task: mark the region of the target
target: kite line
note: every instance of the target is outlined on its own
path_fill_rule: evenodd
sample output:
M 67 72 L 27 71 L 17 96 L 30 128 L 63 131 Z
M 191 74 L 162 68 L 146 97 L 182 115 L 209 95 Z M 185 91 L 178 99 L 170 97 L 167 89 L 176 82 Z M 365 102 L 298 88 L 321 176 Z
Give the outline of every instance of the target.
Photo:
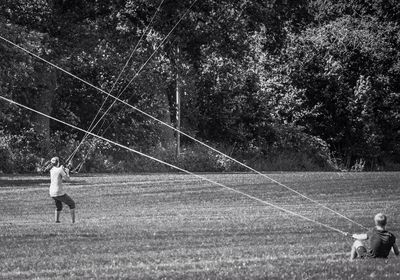
M 277 209 L 281 211 L 298 217 L 305 220 L 319 225 L 337 232 L 347 236 L 348 233 L 334 227 L 312 219 L 306 217 L 300 214 L 287 209 L 277 205 L 271 203 L 249 194 L 244 192 L 225 185 L 215 181 L 203 176 L 196 174 L 184 169 L 151 156 L 126 146 L 83 129 L 64 121 L 58 119 L 36 110 L 17 102 L 7 98 L 0 95 L 0 99 L 2 99 L 10 103 L 18 106 L 58 122 L 82 132 L 87 133 L 99 139 L 127 150 L 165 165 L 177 170 L 183 172 L 200 179 L 219 186 L 232 192 L 239 194 L 248 198 L 254 200 L 263 204 Z
M 120 98 L 121 96 L 127 89 L 136 77 L 140 74 L 143 69 L 164 43 L 183 19 L 186 16 L 193 6 L 198 0 L 195 0 L 186 11 L 180 18 L 178 21 L 164 38 L 161 42 L 156 48 L 150 56 L 145 62 L 136 72 L 125 87 L 123 88 L 117 96 L 117 98 Z M 113 102 L 103 114 L 93 127 L 92 131 L 101 121 L 108 113 L 114 105 L 116 103 L 117 99 L 116 98 Z
M 109 93 L 113 92 L 115 87 L 120 79 L 122 75 L 122 74 L 128 66 L 134 54 L 135 53 L 144 37 L 147 33 L 149 29 L 161 7 L 165 0 L 161 0 L 161 1 L 156 10 L 150 21 L 147 25 L 140 38 L 139 39 L 130 55 L 122 69 L 117 77 L 117 78 L 113 84 Z M 105 105 L 106 101 L 108 100 L 109 96 L 106 96 L 106 97 L 100 107 L 92 121 L 88 129 L 88 131 L 93 132 L 93 131 L 98 124 L 105 116 L 109 110 L 106 111 L 100 118 L 96 124 L 94 124 L 98 116 Z M 72 161 L 72 160 L 82 144 L 84 143 L 88 136 L 86 133 L 78 145 L 75 149 L 67 159 L 66 162 Z M 122 93 L 121 93 L 117 96 L 120 97 Z M 84 161 L 86 158 L 85 156 Z
M 364 229 L 368 229 L 366 227 L 329 207 L 307 196 L 284 184 L 264 174 L 229 156 L 184 132 L 183 132 L 164 122 L 151 115 L 128 103 L 114 96 L 102 89 L 90 83 L 62 68 L 48 61 L 18 45 L 0 35 L 0 39 L 1 39 L 29 54 L 48 64 L 73 77 L 77 79 L 87 85 L 107 95 L 115 100 L 114 102 L 118 101 L 136 111 L 147 116 L 155 121 L 160 123 L 181 134 L 200 144 L 225 157 L 229 159 L 251 171 L 281 186 L 314 203 L 319 206 L 324 208 L 349 221 L 359 226 Z

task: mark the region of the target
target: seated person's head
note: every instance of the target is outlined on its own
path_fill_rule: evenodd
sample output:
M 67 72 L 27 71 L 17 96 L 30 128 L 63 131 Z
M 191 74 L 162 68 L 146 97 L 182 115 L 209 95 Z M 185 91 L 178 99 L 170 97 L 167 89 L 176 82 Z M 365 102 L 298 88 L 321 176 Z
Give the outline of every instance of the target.
M 380 213 L 376 214 L 374 218 L 375 224 L 376 226 L 385 227 L 387 222 L 387 218 L 384 214 Z

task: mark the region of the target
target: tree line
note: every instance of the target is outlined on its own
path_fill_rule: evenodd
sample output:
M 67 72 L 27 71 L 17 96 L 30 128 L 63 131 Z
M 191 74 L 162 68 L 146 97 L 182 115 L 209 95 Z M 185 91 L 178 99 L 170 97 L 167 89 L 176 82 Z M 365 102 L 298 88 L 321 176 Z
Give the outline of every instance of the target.
M 148 0 L 29 0 L 5 0 L 0 2 L 0 35 L 58 66 L 112 94 L 174 127 L 177 123 L 176 94 L 181 96 L 180 129 L 259 170 L 321 170 L 334 169 L 357 170 L 397 170 L 400 165 L 400 2 L 393 0 L 373 0 L 355 1 L 335 0 L 200 0 L 196 1 Z M 103 103 L 102 113 L 115 101 L 102 93 L 7 43 L 0 39 L 0 94 L 47 114 L 87 130 Z M 84 134 L 42 116 L 0 101 L 0 172 L 34 172 L 50 156 L 57 154 L 66 159 L 77 146 Z M 185 137 L 181 138 L 182 154 L 175 155 L 176 133 L 117 101 L 93 132 L 120 143 L 195 171 L 228 171 L 242 169 L 230 161 L 197 145 Z M 85 160 L 84 171 L 164 171 L 168 169 L 90 137 L 83 144 L 76 156 L 76 163 Z M 132 58 L 116 84 L 117 77 L 132 53 Z

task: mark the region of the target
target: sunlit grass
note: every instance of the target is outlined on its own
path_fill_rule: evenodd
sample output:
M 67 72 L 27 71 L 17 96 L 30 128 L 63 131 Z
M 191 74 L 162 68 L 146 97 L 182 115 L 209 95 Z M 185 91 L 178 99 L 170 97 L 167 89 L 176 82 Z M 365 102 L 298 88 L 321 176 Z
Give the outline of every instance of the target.
M 48 178 L 32 176 L 0 176 L 0 279 L 254 279 L 400 279 L 400 260 L 392 255 L 387 261 L 381 260 L 348 262 L 351 240 L 336 232 L 290 215 L 273 208 L 187 175 L 173 174 L 151 174 L 147 175 L 116 175 L 76 176 L 66 187 L 67 192 L 77 203 L 77 224 L 70 224 L 68 209 L 63 210 L 61 225 L 53 223 L 54 204 L 48 195 Z M 389 229 L 399 236 L 398 208 L 400 200 L 399 173 L 277 173 L 270 176 L 292 188 L 368 227 L 372 227 L 372 216 L 378 212 L 386 212 L 389 217 Z M 311 202 L 257 175 L 251 174 L 203 174 L 209 178 L 343 231 L 361 232 L 358 226 Z

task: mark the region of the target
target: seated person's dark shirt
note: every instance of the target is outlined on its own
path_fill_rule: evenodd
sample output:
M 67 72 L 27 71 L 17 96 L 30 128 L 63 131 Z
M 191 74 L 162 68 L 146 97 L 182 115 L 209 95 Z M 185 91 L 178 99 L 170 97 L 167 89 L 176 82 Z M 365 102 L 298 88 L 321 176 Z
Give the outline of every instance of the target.
M 367 234 L 369 242 L 369 249 L 367 253 L 367 257 L 378 258 L 387 258 L 389 254 L 392 247 L 396 240 L 396 237 L 391 233 L 385 230 L 379 230 L 375 228 L 367 232 Z

